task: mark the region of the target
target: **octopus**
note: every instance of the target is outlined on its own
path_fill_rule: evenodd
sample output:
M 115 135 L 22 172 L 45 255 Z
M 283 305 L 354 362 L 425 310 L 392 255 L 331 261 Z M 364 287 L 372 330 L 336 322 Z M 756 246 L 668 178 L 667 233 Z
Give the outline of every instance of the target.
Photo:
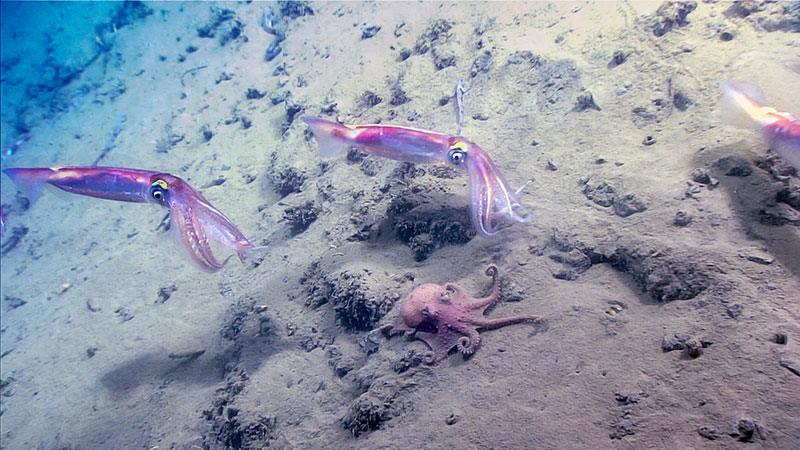
M 492 329 L 522 322 L 542 322 L 541 317 L 528 315 L 491 319 L 484 316 L 485 311 L 498 300 L 499 294 L 497 279 L 499 269 L 494 265 L 490 265 L 485 273 L 492 278 L 492 292 L 488 297 L 475 299 L 468 294 L 464 288 L 456 284 L 448 283 L 443 286 L 427 283 L 416 288 L 402 303 L 400 313 L 403 323 L 399 325 L 386 325 L 382 329 L 387 336 L 405 333 L 409 336 L 423 340 L 432 349 L 432 355 L 428 356 L 428 363 L 436 363 L 446 358 L 452 349 L 457 348 L 463 355 L 470 355 L 475 352 L 480 342 L 481 338 L 478 330 Z

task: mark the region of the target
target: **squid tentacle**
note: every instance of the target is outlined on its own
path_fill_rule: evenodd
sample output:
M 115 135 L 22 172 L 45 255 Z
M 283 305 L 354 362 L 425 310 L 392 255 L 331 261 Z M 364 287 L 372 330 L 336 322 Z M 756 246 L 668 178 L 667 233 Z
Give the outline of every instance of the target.
M 198 219 L 191 206 L 185 203 L 179 204 L 172 203 L 170 211 L 176 226 L 176 231 L 180 240 L 189 253 L 193 260 L 202 268 L 207 271 L 212 272 L 219 270 L 226 264 L 230 257 L 223 262 L 220 262 L 213 256 L 208 239 L 202 225 Z

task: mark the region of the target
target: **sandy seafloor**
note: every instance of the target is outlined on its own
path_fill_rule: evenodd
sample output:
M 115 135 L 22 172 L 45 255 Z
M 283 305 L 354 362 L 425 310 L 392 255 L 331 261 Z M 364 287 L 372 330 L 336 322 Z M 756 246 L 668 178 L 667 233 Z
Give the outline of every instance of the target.
M 215 448 L 798 448 L 800 442 L 800 180 L 796 172 L 774 157 L 756 132 L 733 128 L 719 122 L 720 80 L 746 81 L 761 86 L 773 107 L 800 114 L 800 18 L 793 4 L 704 2 L 693 4 L 621 3 L 316 3 L 288 6 L 276 24 L 286 33 L 279 56 L 266 63 L 265 51 L 274 38 L 260 27 L 264 3 L 148 3 L 149 15 L 133 4 L 2 3 L 2 150 L 2 168 L 79 165 L 109 165 L 171 172 L 199 187 L 244 233 L 269 246 L 244 265 L 235 259 L 213 275 L 194 266 L 161 224 L 166 211 L 154 205 L 111 202 L 49 190 L 29 208 L 5 175 L 0 183 L 9 229 L 3 241 L 2 274 L 0 446 L 4 449 Z M 467 218 L 467 175 L 446 167 L 410 165 L 357 153 L 323 162 L 301 116 L 319 116 L 349 124 L 379 122 L 456 133 L 453 93 L 458 78 L 465 82 L 463 133 L 487 150 L 514 189 L 530 181 L 520 196 L 534 216 L 493 238 L 474 237 Z M 488 263 L 499 266 L 502 297 L 488 317 L 539 314 L 545 324 L 524 323 L 484 332 L 479 350 L 467 359 L 456 353 L 435 366 L 420 363 L 426 344 L 399 337 L 388 339 L 371 329 L 398 321 L 399 302 L 419 283 L 459 283 L 476 296 L 489 292 Z M 590 92 L 597 109 L 576 107 Z M 676 342 L 700 351 L 665 350 Z

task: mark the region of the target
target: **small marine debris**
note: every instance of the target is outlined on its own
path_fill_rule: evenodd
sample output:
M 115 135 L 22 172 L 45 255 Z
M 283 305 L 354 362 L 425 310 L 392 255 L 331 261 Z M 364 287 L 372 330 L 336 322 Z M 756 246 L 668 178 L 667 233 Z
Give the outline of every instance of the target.
M 87 299 L 86 304 L 88 310 L 92 312 L 100 312 L 101 308 L 97 306 L 93 299 Z
M 116 140 L 120 133 L 125 129 L 124 125 L 127 121 L 127 115 L 123 114 L 110 135 L 109 140 L 107 144 L 98 156 L 94 161 L 92 165 L 97 166 L 101 160 L 105 158 L 110 151 L 116 146 Z
M 201 189 L 206 189 L 212 187 L 219 186 L 225 183 L 227 179 L 226 179 L 224 175 L 219 175 L 218 177 L 208 182 L 201 186 Z
M 638 393 L 615 393 L 614 395 L 617 402 L 622 405 L 627 405 L 637 403 L 639 403 L 644 394 L 643 390 Z
M 685 353 L 691 358 L 696 358 L 702 355 L 704 349 L 711 346 L 713 342 L 706 338 L 692 338 L 686 334 L 678 332 L 674 332 L 674 337 L 663 336 L 661 347 L 664 353 L 670 352 L 676 350 L 685 350 Z
M 615 316 L 621 313 L 626 309 L 627 309 L 627 305 L 623 302 L 616 300 L 610 300 L 606 303 L 610 306 L 604 312 L 610 316 Z
M 473 62 L 470 72 L 470 77 L 472 78 L 476 77 L 479 73 L 485 73 L 489 72 L 492 68 L 492 53 L 488 50 L 484 50 Z
M 462 128 L 463 122 L 464 111 L 463 106 L 463 95 L 468 89 L 465 88 L 463 84 L 463 80 L 459 79 L 455 91 L 455 95 L 457 112 L 458 124 L 457 135 L 461 135 Z
M 673 102 L 672 102 L 676 109 L 680 111 L 686 111 L 693 102 L 686 94 L 679 90 L 673 94 Z
M 401 62 L 407 60 L 412 54 L 412 50 L 408 48 L 404 47 L 400 51 L 396 60 L 396 61 Z
M 627 59 L 630 53 L 626 53 L 620 50 L 616 50 L 612 55 L 611 61 L 609 62 L 607 67 L 610 69 L 620 65 L 624 63 Z
M 800 361 L 795 360 L 782 357 L 779 361 L 780 366 L 784 367 L 796 375 L 800 377 Z
M 280 43 L 285 40 L 285 33 L 277 26 L 277 22 L 280 17 L 269 7 L 265 6 L 263 10 L 261 24 L 262 29 L 275 37 L 265 52 L 265 62 L 270 62 L 281 53 Z
M 573 249 L 566 253 L 552 253 L 547 256 L 552 260 L 565 265 L 568 267 L 553 273 L 553 278 L 569 281 L 573 281 L 577 279 L 579 275 L 589 269 L 592 264 L 591 259 L 585 254 L 576 249 Z
M 262 17 L 260 24 L 263 30 L 269 34 L 275 37 L 268 47 L 265 53 L 265 62 L 270 62 L 281 53 L 280 43 L 286 39 L 286 35 L 284 30 L 286 27 L 285 23 L 279 23 L 281 17 L 288 17 L 291 19 L 307 15 L 314 15 L 313 9 L 304 2 L 292 1 L 279 2 L 280 8 L 279 14 L 273 11 L 271 7 L 266 6 L 263 8 Z
M 392 369 L 397 373 L 403 373 L 412 368 L 421 365 L 425 360 L 425 354 L 416 350 L 417 349 L 411 349 L 406 352 L 399 360 L 395 361 L 392 365 Z
M 17 137 L 17 139 L 0 155 L 0 159 L 4 159 L 15 154 L 19 151 L 20 146 L 29 140 L 33 135 L 29 132 L 25 132 Z
M 582 191 L 586 198 L 603 207 L 613 207 L 614 213 L 621 217 L 626 217 L 646 210 L 648 205 L 635 194 L 631 193 L 619 194 L 616 188 L 605 181 L 592 181 L 590 177 L 585 177 L 578 181 L 582 187 Z
M 366 28 L 362 31 L 361 40 L 364 40 L 369 39 L 373 37 L 381 30 L 381 26 L 377 25 L 379 26 L 370 26 Z
M 273 91 L 269 93 L 269 98 L 273 105 L 277 105 L 285 101 L 291 97 L 291 92 L 287 90 L 281 92 Z
M 431 50 L 434 64 L 437 70 L 456 65 L 457 60 L 455 50 L 456 48 L 453 43 L 449 42 L 451 36 L 449 32 L 452 27 L 452 23 L 443 19 L 438 19 L 430 24 L 428 28 L 418 38 L 414 46 L 414 52 L 420 55 L 424 54 Z
M 698 429 L 698 433 L 703 437 L 710 440 L 715 440 L 719 438 L 720 434 L 714 427 L 703 426 Z
M 755 263 L 764 265 L 768 265 L 772 264 L 775 260 L 775 258 L 768 254 L 757 250 L 741 250 L 737 253 L 739 257 Z
M 634 428 L 634 423 L 628 419 L 627 419 L 627 414 L 623 416 L 626 420 L 626 422 L 617 424 L 613 427 L 613 432 L 609 434 L 609 438 L 613 440 L 620 440 L 627 436 L 635 434 Z
M 5 295 L 4 298 L 5 303 L 7 304 L 10 310 L 12 310 L 20 307 L 26 304 L 28 302 L 18 297 L 11 296 Z
M 362 107 L 370 108 L 375 106 L 379 104 L 383 101 L 382 97 L 371 91 L 367 90 L 360 96 L 359 102 Z
M 657 37 L 661 37 L 676 27 L 681 27 L 688 24 L 687 18 L 690 13 L 696 9 L 697 5 L 697 1 L 665 1 L 657 10 L 655 16 L 651 18 L 647 28 Z
M 642 212 L 647 210 L 647 204 L 634 193 L 626 193 L 614 199 L 613 208 L 615 214 L 621 217 L 627 217 L 633 214 Z
M 117 314 L 121 321 L 123 323 L 133 319 L 135 316 L 134 310 L 131 308 L 125 306 L 121 306 L 116 309 L 113 313 Z
M 186 86 L 185 81 L 185 76 L 190 74 L 193 75 L 202 70 L 208 67 L 207 65 L 202 65 L 200 66 L 194 67 L 185 71 L 181 76 L 180 79 L 181 84 L 184 88 Z
M 204 142 L 208 142 L 213 138 L 214 134 L 212 130 L 210 128 L 208 124 L 204 124 L 201 128 L 200 131 L 203 141 Z
M 389 103 L 393 106 L 399 106 L 404 104 L 408 102 L 409 100 L 404 90 L 403 90 L 398 86 L 393 86 L 391 89 L 392 96 Z
M 156 142 L 155 149 L 155 153 L 167 153 L 176 145 L 184 140 L 185 136 L 182 134 L 177 134 L 172 132 L 171 124 L 170 126 L 169 124 L 165 126 L 165 130 L 166 136 L 161 138 Z
M 591 93 L 587 92 L 588 93 L 578 96 L 575 106 L 573 107 L 573 111 L 580 112 L 584 111 L 588 109 L 592 109 L 598 111 L 602 110 L 595 102 Z
M 395 25 L 395 30 L 394 28 L 393 34 L 396 38 L 400 37 L 408 31 L 405 21 L 401 21 L 401 22 Z
M 284 103 L 286 114 L 286 119 L 283 123 L 281 127 L 284 134 L 291 126 L 291 125 L 299 113 L 301 113 L 305 108 L 303 105 L 287 99 Z
M 691 172 L 690 176 L 693 181 L 707 186 L 708 189 L 711 190 L 717 187 L 719 183 L 719 180 L 711 176 L 709 170 L 702 168 L 696 168 Z
M 741 442 L 754 442 L 754 438 L 765 439 L 763 429 L 755 420 L 747 418 L 743 418 L 733 425 L 733 429 L 729 436 L 736 438 Z
M 245 42 L 249 39 L 243 33 L 245 25 L 237 17 L 235 12 L 229 9 L 223 8 L 211 7 L 211 17 L 208 24 L 197 28 L 198 36 L 202 38 L 213 38 L 219 36 L 219 42 L 221 46 L 225 46 L 229 42 L 241 37 Z
M 260 99 L 266 96 L 267 92 L 262 92 L 255 88 L 248 88 L 246 92 L 246 98 L 249 100 L 253 100 Z
M 223 71 L 217 78 L 215 81 L 216 84 L 219 84 L 224 81 L 228 81 L 232 79 L 234 75 Z
M 197 358 L 205 353 L 206 349 L 199 349 L 201 350 L 178 352 L 172 352 L 168 354 L 168 359 L 180 359 L 187 360 L 183 362 L 189 362 Z
M 380 334 L 380 330 L 376 329 L 370 331 L 359 343 L 359 345 L 365 354 L 369 355 L 374 353 L 379 350 L 380 342 L 379 336 Z
M 355 369 L 356 365 L 354 358 L 348 356 L 344 356 L 339 348 L 336 345 L 328 347 L 328 362 L 333 368 L 335 374 L 341 378 L 343 377 Z
M 680 227 L 684 227 L 690 224 L 693 219 L 691 215 L 685 211 L 681 210 L 676 212 L 673 220 L 673 224 Z
M 12 232 L 10 236 L 0 246 L 0 257 L 5 255 L 16 247 L 24 236 L 28 233 L 28 228 L 21 225 L 19 225 L 12 228 Z
M 722 31 L 719 35 L 719 40 L 723 42 L 727 42 L 733 40 L 735 36 L 735 32 L 730 30 L 725 30 L 727 31 Z
M 164 287 L 160 288 L 158 292 L 158 297 L 155 301 L 156 304 L 162 304 L 166 302 L 172 295 L 172 294 L 178 290 L 177 286 L 174 284 Z

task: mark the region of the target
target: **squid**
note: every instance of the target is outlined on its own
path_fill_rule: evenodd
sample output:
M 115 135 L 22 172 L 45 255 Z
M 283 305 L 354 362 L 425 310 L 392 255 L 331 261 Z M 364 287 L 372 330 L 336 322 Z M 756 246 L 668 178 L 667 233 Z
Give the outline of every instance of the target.
M 481 147 L 461 136 L 445 134 L 419 129 L 388 125 L 344 125 L 314 117 L 303 117 L 319 144 L 321 157 L 331 157 L 339 155 L 351 147 L 355 147 L 367 153 L 395 160 L 425 164 L 446 163 L 466 171 L 469 177 L 469 189 L 471 194 L 470 211 L 471 221 L 478 234 L 491 237 L 516 222 L 529 222 L 531 214 L 518 198 L 519 191 L 513 191 L 489 156 Z
M 232 255 L 220 262 L 212 252 L 210 240 L 236 252 L 243 262 L 249 257 L 248 252 L 262 248 L 252 244 L 223 213 L 216 209 L 202 194 L 180 178 L 167 173 L 134 169 L 92 166 L 87 167 L 19 168 L 2 170 L 32 202 L 38 198 L 45 185 L 49 184 L 70 193 L 111 200 L 138 203 L 152 203 L 161 205 L 169 210 L 172 224 L 182 245 L 187 249 L 192 260 L 204 270 L 214 272 L 224 267 Z
M 790 113 L 777 110 L 769 106 L 762 91 L 756 86 L 748 83 L 727 81 L 721 81 L 721 87 L 723 91 L 721 117 L 724 122 L 741 128 L 759 130 L 771 148 L 789 164 L 800 170 L 800 118 Z

